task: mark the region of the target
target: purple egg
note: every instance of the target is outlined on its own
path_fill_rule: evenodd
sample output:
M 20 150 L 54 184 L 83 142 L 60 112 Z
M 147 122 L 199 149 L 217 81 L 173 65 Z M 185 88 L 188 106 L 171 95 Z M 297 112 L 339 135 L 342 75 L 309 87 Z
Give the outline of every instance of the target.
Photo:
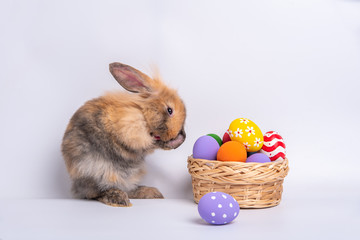
M 265 154 L 261 153 L 257 153 L 253 154 L 247 158 L 246 162 L 253 162 L 262 163 L 271 162 L 270 158 Z
M 220 147 L 218 143 L 213 137 L 209 136 L 206 135 L 199 138 L 195 143 L 193 149 L 193 158 L 199 159 L 216 160 L 217 154 L 218 151 Z
M 247 157 L 249 157 L 254 154 L 259 152 L 247 152 Z
M 230 195 L 226 193 L 220 192 L 211 192 L 204 195 L 200 200 L 198 204 L 198 211 L 201 217 L 207 222 L 211 224 L 220 225 L 226 224 L 231 222 L 238 216 L 240 209 L 239 205 L 235 199 Z

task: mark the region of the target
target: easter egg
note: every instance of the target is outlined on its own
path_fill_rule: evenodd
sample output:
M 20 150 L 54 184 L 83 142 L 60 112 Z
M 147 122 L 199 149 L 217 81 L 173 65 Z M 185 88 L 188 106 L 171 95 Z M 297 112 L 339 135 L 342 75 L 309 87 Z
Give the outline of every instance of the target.
M 282 160 L 286 159 L 285 158 L 286 151 L 285 149 L 286 147 L 283 139 L 277 132 L 273 131 L 270 131 L 264 134 L 264 143 L 260 152 L 265 154 L 269 157 L 271 161 Z
M 214 134 L 207 134 L 207 135 L 213 137 L 218 143 L 220 147 L 223 143 L 221 139 L 218 135 Z
M 238 216 L 240 209 L 239 205 L 235 199 L 230 195 L 226 193 L 220 192 L 211 192 L 206 194 L 199 200 L 198 207 L 198 211 L 202 219 L 211 224 L 220 225 L 226 224 L 231 222 Z
M 230 135 L 229 135 L 228 131 L 224 133 L 222 140 L 223 143 L 230 141 L 231 141 Z
M 219 149 L 217 153 L 217 160 L 222 161 L 232 161 L 245 162 L 247 157 L 247 153 L 245 147 L 242 143 L 235 141 L 230 141 L 225 143 L 219 148 Z
M 253 154 L 247 158 L 246 162 L 249 163 L 249 162 L 253 162 L 262 163 L 271 162 L 270 158 L 265 154 L 261 153 L 255 153 Z
M 199 159 L 216 160 L 217 154 L 219 147 L 220 147 L 218 143 L 213 137 L 205 135 L 197 139 L 193 147 L 193 157 Z
M 247 151 L 250 152 L 254 152 L 258 151 L 262 148 L 263 144 L 263 135 L 260 129 L 255 123 L 248 119 L 244 118 L 238 118 L 231 122 L 230 126 L 229 127 L 229 134 L 232 141 L 236 141 L 241 142 L 245 146 Z

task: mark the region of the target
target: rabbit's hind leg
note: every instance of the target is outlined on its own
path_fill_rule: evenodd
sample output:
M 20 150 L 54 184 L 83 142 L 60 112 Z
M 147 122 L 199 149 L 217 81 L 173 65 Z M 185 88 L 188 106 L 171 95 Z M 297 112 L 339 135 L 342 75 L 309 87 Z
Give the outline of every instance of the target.
M 130 199 L 162 199 L 164 198 L 160 191 L 157 188 L 144 186 L 139 186 L 134 190 L 129 192 L 128 195 Z

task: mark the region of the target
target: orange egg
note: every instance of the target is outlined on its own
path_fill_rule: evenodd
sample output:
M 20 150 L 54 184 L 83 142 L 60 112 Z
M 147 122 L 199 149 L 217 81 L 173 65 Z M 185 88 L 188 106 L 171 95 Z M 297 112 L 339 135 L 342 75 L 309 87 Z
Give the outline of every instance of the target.
M 217 155 L 217 160 L 222 161 L 233 161 L 246 162 L 247 156 L 247 152 L 245 147 L 242 143 L 235 141 L 229 141 L 225 143 L 219 148 Z

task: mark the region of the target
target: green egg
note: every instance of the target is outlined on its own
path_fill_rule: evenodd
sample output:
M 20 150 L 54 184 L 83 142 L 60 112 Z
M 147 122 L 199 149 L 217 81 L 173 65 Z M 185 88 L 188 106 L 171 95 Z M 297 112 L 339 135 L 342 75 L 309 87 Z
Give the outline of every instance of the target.
M 214 134 L 210 133 L 212 134 L 208 134 L 206 135 L 213 137 L 218 143 L 220 147 L 222 145 L 222 141 L 220 137 L 218 135 Z

